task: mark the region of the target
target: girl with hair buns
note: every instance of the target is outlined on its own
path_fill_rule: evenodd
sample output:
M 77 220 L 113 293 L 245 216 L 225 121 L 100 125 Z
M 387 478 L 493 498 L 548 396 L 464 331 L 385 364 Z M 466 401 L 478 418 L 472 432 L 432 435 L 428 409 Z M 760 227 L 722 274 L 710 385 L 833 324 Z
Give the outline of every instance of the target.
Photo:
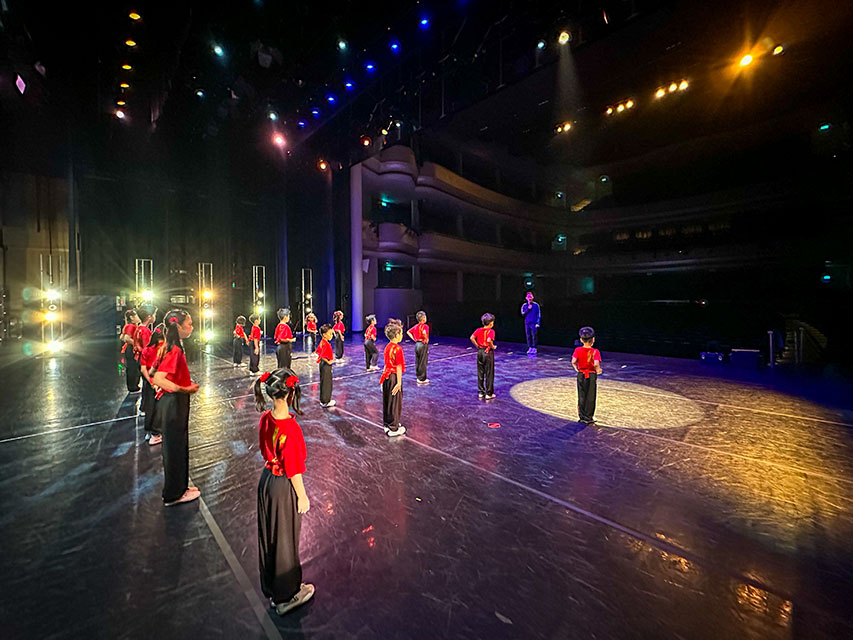
M 159 388 L 156 397 L 155 417 L 157 429 L 163 436 L 162 452 L 164 475 L 163 501 L 166 507 L 192 501 L 201 496 L 198 488 L 189 486 L 188 461 L 188 430 L 190 403 L 190 396 L 198 391 L 199 386 L 191 380 L 182 343 L 193 331 L 192 317 L 185 310 L 172 310 L 164 318 L 165 340 L 160 346 L 157 357 L 156 370 L 152 378 L 152 385 Z
M 265 462 L 258 486 L 258 521 L 260 580 L 263 593 L 269 598 L 277 613 L 282 615 L 310 600 L 315 590 L 314 585 L 302 583 L 302 569 L 299 558 L 299 543 L 302 515 L 308 512 L 310 505 L 303 483 L 307 453 L 303 433 L 294 416 L 302 414 L 300 403 L 302 393 L 298 378 L 290 368 L 280 368 L 272 372 L 264 372 L 254 384 L 254 394 L 257 410 L 262 413 L 259 426 L 259 438 L 260 450 Z M 273 403 L 273 410 L 266 410 L 265 393 Z

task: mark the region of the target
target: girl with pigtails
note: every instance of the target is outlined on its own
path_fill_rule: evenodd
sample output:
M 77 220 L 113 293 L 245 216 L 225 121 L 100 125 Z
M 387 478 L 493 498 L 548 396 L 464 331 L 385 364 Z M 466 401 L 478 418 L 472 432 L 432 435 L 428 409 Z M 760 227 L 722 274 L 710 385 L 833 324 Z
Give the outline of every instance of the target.
M 254 393 L 257 410 L 262 413 L 259 426 L 260 450 L 265 462 L 258 486 L 258 521 L 260 580 L 263 593 L 267 596 L 278 614 L 282 615 L 310 600 L 315 590 L 314 585 L 302 583 L 302 569 L 299 558 L 299 540 L 302 516 L 309 510 L 310 504 L 303 483 L 307 453 L 302 431 L 293 414 L 301 415 L 300 403 L 302 394 L 298 378 L 290 368 L 281 368 L 271 372 L 264 372 L 254 384 Z M 272 410 L 266 410 L 265 394 L 273 403 Z

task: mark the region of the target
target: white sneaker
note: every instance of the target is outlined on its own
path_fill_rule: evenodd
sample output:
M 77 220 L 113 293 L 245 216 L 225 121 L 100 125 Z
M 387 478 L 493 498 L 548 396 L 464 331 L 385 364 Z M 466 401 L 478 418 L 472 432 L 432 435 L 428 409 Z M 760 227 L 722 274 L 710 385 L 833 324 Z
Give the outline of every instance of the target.
M 179 504 L 194 501 L 200 497 L 200 491 L 196 488 L 188 488 L 180 498 L 174 501 L 170 502 L 164 503 L 164 506 L 171 506 Z
M 425 380 L 416 380 L 417 384 L 429 384 L 431 380 L 427 379 L 423 379 Z
M 315 587 L 311 584 L 307 584 L 303 583 L 298 593 L 288 602 L 275 605 L 276 613 L 280 615 L 283 615 L 295 608 L 309 601 L 313 596 L 315 592 Z
M 327 403 L 325 404 L 321 403 L 321 406 L 325 408 L 327 408 L 332 407 L 336 405 L 336 401 L 334 399 Z
M 485 395 L 485 399 L 494 399 L 496 397 L 495 394 Z
M 394 437 L 402 435 L 406 433 L 406 428 L 398 424 L 398 428 L 396 430 L 392 430 L 385 426 L 385 434 L 390 437 Z

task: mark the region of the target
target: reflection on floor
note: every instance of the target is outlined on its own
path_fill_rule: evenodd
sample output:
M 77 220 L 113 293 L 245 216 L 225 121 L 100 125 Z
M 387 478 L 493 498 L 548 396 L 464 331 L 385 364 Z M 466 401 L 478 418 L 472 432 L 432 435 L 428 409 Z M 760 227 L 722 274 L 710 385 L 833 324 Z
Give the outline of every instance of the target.
M 348 359 L 335 367 L 334 410 L 318 406 L 315 359 L 299 352 L 294 363 L 308 393 L 303 425 L 309 452 L 306 484 L 313 505 L 303 524 L 302 552 L 305 578 L 318 586 L 315 601 L 281 619 L 266 608 L 257 585 L 255 494 L 260 467 L 248 373 L 214 354 L 205 354 L 190 367 L 202 387 L 192 405 L 190 466 L 193 482 L 202 489 L 203 502 L 164 511 L 160 454 L 142 441 L 142 425 L 116 371 L 112 346 L 87 346 L 86 356 L 20 361 L 0 369 L 3 399 L 0 437 L 0 571 L 3 577 L 1 629 L 3 638 L 558 638 L 770 638 L 853 636 L 849 602 L 853 592 L 853 412 L 776 389 L 769 376 L 737 381 L 684 361 L 605 354 L 596 427 L 575 423 L 574 384 L 567 350 L 545 350 L 535 359 L 509 349 L 497 352 L 496 400 L 477 400 L 475 353 L 460 341 L 440 340 L 430 348 L 429 386 L 415 386 L 412 344 L 404 344 L 408 363 L 403 414 L 408 436 L 391 441 L 381 432 L 379 373 L 365 373 L 361 345 L 348 345 Z M 275 366 L 271 350 L 261 367 Z

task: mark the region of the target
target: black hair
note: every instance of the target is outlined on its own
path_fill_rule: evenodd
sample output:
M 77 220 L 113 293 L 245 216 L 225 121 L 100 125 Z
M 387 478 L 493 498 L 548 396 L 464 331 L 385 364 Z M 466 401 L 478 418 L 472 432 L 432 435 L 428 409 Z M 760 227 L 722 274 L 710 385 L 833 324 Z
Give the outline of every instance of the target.
M 482 324 L 484 327 L 493 322 L 494 322 L 495 318 L 496 317 L 492 314 L 490 313 L 486 313 L 482 315 L 481 320 Z
M 288 404 L 298 416 L 303 414 L 300 405 L 302 392 L 296 375 L 291 368 L 280 368 L 268 374 L 264 382 L 259 377 L 253 384 L 254 399 L 258 412 L 263 412 L 266 408 L 266 401 L 262 392 L 262 387 L 268 397 L 273 400 L 285 398 Z M 287 380 L 297 378 L 292 387 L 287 386 Z
M 580 329 L 579 334 L 580 339 L 584 342 L 588 342 L 595 337 L 595 332 L 593 328 L 589 326 L 585 326 Z
M 283 320 L 285 316 L 286 317 L 290 316 L 292 311 L 288 308 L 281 308 L 277 311 L 277 315 L 280 320 Z
M 189 316 L 188 311 L 181 309 L 173 309 L 166 314 L 163 321 L 165 327 L 164 331 L 165 341 L 158 351 L 158 365 L 165 355 L 169 353 L 174 346 L 178 346 L 179 348 L 183 349 L 178 329 L 178 325 L 184 323 Z
M 131 319 L 135 312 L 136 311 L 132 308 L 126 310 L 124 314 L 126 323 L 130 323 Z
M 402 324 L 400 320 L 390 318 L 386 324 L 384 330 L 385 336 L 390 340 L 395 339 L 398 335 L 402 335 Z
M 249 321 L 254 324 L 255 321 L 260 320 L 260 315 L 256 313 L 254 313 L 249 316 Z
M 164 330 L 166 326 L 162 323 L 159 323 L 152 332 L 148 345 L 148 347 L 157 346 L 161 341 L 165 340 Z
M 246 323 L 246 317 L 242 315 L 238 315 L 235 322 L 238 325 L 244 326 Z
M 324 336 L 327 332 L 332 331 L 332 326 L 327 323 L 322 325 L 321 325 L 319 329 L 319 335 Z
M 368 324 L 370 324 L 374 322 L 376 322 L 376 316 L 373 314 L 369 314 L 371 315 L 366 316 L 365 320 L 366 320 Z
M 154 315 L 154 311 L 149 307 L 144 306 L 140 307 L 136 307 L 135 311 L 140 320 L 144 325 L 148 318 Z
M 342 319 L 344 316 L 343 312 L 339 310 L 336 310 L 333 314 L 333 319 L 336 320 Z
M 416 313 L 416 319 L 419 321 L 426 318 L 426 314 L 425 312 L 421 310 Z

